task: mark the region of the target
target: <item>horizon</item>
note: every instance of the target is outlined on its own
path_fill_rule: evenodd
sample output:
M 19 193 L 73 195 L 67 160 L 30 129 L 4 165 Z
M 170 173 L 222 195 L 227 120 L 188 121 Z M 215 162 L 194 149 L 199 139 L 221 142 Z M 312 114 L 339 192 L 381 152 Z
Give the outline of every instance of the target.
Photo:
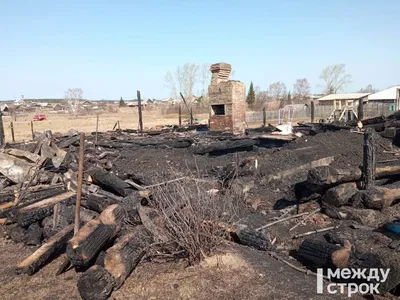
M 312 0 L 299 2 L 287 0 L 277 3 L 273 1 L 253 1 L 246 3 L 237 1 L 189 3 L 150 1 L 145 3 L 126 1 L 94 1 L 59 3 L 44 0 L 38 1 L 21 0 L 2 4 L 0 13 L 1 39 L 5 42 L 0 51 L 2 62 L 0 97 L 4 101 L 18 99 L 22 96 L 31 99 L 62 99 L 67 88 L 83 88 L 83 99 L 94 100 L 136 99 L 136 90 L 141 90 L 142 98 L 161 99 L 170 97 L 170 92 L 165 85 L 165 74 L 186 63 L 205 64 L 224 62 L 231 64 L 235 74 L 233 79 L 245 82 L 247 90 L 251 81 L 262 90 L 266 90 L 271 83 L 278 81 L 284 82 L 289 92 L 293 90 L 293 85 L 298 78 L 307 78 L 311 85 L 311 94 L 321 93 L 319 76 L 323 68 L 332 64 L 345 64 L 347 73 L 352 75 L 352 81 L 342 93 L 355 92 L 369 84 L 374 88 L 381 90 L 399 83 L 397 71 L 400 67 L 398 31 L 400 24 L 397 14 L 400 8 L 400 2 L 392 0 L 382 2 L 357 0 L 350 3 L 342 0 L 333 3 Z M 199 95 L 199 86 L 195 86 L 194 94 Z

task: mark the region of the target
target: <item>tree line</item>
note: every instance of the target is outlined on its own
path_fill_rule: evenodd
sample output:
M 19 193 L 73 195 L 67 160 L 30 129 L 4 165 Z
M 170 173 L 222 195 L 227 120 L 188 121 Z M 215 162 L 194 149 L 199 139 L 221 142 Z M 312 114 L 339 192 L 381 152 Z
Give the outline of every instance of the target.
M 251 108 L 258 108 L 268 106 L 272 108 L 281 108 L 288 104 L 306 104 L 310 101 L 311 85 L 307 78 L 298 78 L 290 92 L 283 81 L 277 81 L 270 84 L 267 89 L 263 90 L 258 86 L 254 86 L 251 81 L 247 94 L 246 101 Z M 208 101 L 207 88 L 210 83 L 211 75 L 209 68 L 210 64 L 204 63 L 199 65 L 192 63 L 187 63 L 182 66 L 178 66 L 174 71 L 168 71 L 165 77 L 165 83 L 170 91 L 170 96 L 175 99 L 180 98 L 180 92 L 187 99 L 192 99 L 195 94 L 201 99 L 201 104 L 207 105 Z M 345 64 L 333 64 L 324 68 L 321 72 L 319 78 L 321 82 L 318 86 L 322 89 L 322 95 L 326 95 L 330 94 L 343 92 L 346 87 L 352 82 L 352 76 L 347 72 Z M 359 90 L 358 92 L 373 93 L 379 91 L 370 84 L 368 86 Z M 231 74 L 231 80 L 234 75 L 233 70 Z

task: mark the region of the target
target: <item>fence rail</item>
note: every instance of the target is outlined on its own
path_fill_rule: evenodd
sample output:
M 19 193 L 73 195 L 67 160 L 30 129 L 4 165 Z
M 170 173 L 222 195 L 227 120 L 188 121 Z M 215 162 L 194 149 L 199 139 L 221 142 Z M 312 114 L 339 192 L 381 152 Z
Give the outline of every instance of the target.
M 310 107 L 305 107 L 300 109 L 296 109 L 292 112 L 284 111 L 279 112 L 279 110 L 267 111 L 265 112 L 266 116 L 266 120 L 276 122 L 279 120 L 284 120 L 290 117 L 295 120 L 311 120 L 311 111 Z M 364 114 L 364 118 L 368 118 L 380 116 L 388 116 L 394 113 L 394 109 L 393 104 L 387 103 L 366 103 L 363 108 Z M 315 105 L 314 113 L 314 117 L 315 121 L 329 118 L 334 108 L 333 105 L 329 106 L 323 105 L 324 106 Z M 262 110 L 258 111 L 246 111 L 246 122 L 251 123 L 263 123 L 263 111 Z

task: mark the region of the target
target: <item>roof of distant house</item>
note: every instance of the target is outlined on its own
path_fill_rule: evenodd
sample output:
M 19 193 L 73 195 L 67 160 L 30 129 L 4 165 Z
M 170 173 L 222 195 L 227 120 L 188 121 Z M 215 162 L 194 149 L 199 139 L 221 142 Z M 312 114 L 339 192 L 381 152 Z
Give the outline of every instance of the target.
M 363 98 L 371 94 L 369 93 L 348 93 L 346 94 L 331 94 L 318 99 L 318 101 L 341 100 L 355 100 Z
M 392 87 L 379 92 L 372 94 L 368 96 L 368 100 L 373 100 L 371 101 L 380 100 L 393 100 L 397 99 L 397 90 L 400 89 L 400 86 L 394 86 Z
M 3 113 L 3 111 L 7 111 L 9 108 L 10 107 L 6 104 L 2 104 L 1 106 L 0 104 L 0 109 Z

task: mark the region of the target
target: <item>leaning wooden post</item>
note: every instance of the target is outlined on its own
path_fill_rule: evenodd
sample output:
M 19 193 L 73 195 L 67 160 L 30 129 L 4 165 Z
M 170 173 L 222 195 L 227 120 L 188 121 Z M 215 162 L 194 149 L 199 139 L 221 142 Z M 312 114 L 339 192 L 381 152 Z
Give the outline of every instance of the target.
M 178 116 L 179 126 L 183 125 L 182 124 L 182 109 L 180 105 L 178 111 Z
M 267 108 L 263 107 L 263 126 L 266 127 L 266 109 Z
M 360 100 L 359 98 L 358 113 L 358 120 L 362 120 L 364 117 L 364 110 L 363 103 L 364 105 L 363 100 L 363 98 L 361 98 Z
M 81 133 L 80 136 L 80 148 L 79 155 L 78 176 L 77 189 L 76 204 L 75 221 L 74 230 L 74 234 L 75 234 L 79 231 L 80 223 L 80 211 L 81 201 L 82 191 L 83 171 L 84 155 L 84 151 L 85 133 Z
M 142 134 L 143 131 L 143 126 L 142 113 L 141 98 L 140 91 L 137 91 L 138 106 L 139 120 L 139 129 Z
M 3 121 L 2 117 L 2 113 L 0 110 L 0 144 L 1 146 L 4 145 L 4 141 L 5 137 L 4 132 Z
M 367 128 L 364 134 L 364 138 L 363 161 L 363 186 L 366 190 L 374 187 L 375 183 L 376 163 L 376 139 L 375 130 L 372 128 Z
M 314 101 L 311 101 L 311 123 L 314 123 L 315 113 L 315 106 Z
M 14 129 L 13 122 L 10 122 L 11 133 L 12 137 L 12 142 L 15 142 L 15 138 Z
M 98 142 L 98 132 L 99 118 L 99 114 L 97 114 L 96 119 L 96 126 L 95 141 L 95 146 L 97 146 Z
M 31 128 L 32 140 L 34 139 L 34 134 L 33 121 L 29 122 L 31 123 L 30 126 Z

